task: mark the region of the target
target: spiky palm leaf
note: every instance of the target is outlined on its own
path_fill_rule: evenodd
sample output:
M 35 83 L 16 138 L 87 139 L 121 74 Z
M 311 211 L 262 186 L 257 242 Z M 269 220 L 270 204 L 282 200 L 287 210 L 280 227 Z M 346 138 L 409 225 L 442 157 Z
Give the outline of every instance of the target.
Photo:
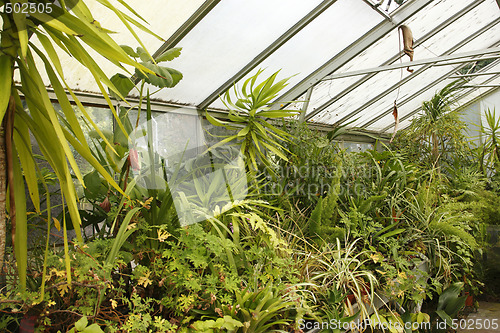
M 84 185 L 83 179 L 71 150 L 70 145 L 97 170 L 113 186 L 121 191 L 113 179 L 92 155 L 68 97 L 69 93 L 82 113 L 93 126 L 105 142 L 109 144 L 65 80 L 65 74 L 56 48 L 61 49 L 78 61 L 91 73 L 118 122 L 119 127 L 123 129 L 107 91 L 108 88 L 117 95 L 124 98 L 87 51 L 91 48 L 122 69 L 124 64 L 148 74 L 152 72 L 127 54 L 110 36 L 110 31 L 102 28 L 83 1 L 70 0 L 60 1 L 62 8 L 54 5 L 52 12 L 32 12 L 28 15 L 14 12 L 8 14 L 6 9 L 17 4 L 27 3 L 27 0 L 0 0 L 0 8 L 3 25 L 0 44 L 0 121 L 4 120 L 5 129 L 8 135 L 6 139 L 9 176 L 7 182 L 10 195 L 10 218 L 13 226 L 15 254 L 19 273 L 19 282 L 22 289 L 26 289 L 26 273 L 28 259 L 25 183 L 36 210 L 40 212 L 38 185 L 39 176 L 30 141 L 30 133 L 34 136 L 44 156 L 50 164 L 58 178 L 63 198 L 78 240 L 82 241 L 80 216 L 77 207 L 77 199 L 72 174 Z M 147 28 L 139 22 L 140 18 L 130 7 L 126 6 L 137 20 L 117 9 L 107 0 L 97 1 L 116 15 L 144 48 L 131 26 L 150 32 Z M 54 109 L 41 75 L 40 63 L 42 64 L 62 110 L 62 115 Z M 3 263 L 5 238 L 5 214 L 0 219 L 4 231 L 0 236 L 0 267 Z M 71 278 L 69 267 L 68 247 L 65 243 L 68 283 Z M 37 36 L 39 48 L 30 41 L 30 36 Z M 6 191 L 5 179 L 0 179 L 1 192 Z M 20 79 L 17 85 L 13 80 L 15 71 Z M 66 128 L 60 125 L 61 116 L 65 118 Z M 22 106 L 21 95 L 27 106 L 27 110 Z M 69 12 L 65 6 L 72 7 Z M 5 212 L 5 205 L 0 210 Z

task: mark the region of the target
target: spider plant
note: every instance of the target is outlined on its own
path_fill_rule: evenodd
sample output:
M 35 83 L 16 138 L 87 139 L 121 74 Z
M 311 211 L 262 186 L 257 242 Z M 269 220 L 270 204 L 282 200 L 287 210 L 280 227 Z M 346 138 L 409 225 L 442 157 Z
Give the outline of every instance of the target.
M 366 255 L 366 251 L 358 251 L 356 244 L 360 239 L 349 241 L 347 236 L 343 248 L 340 241 L 337 237 L 335 244 L 327 244 L 321 253 L 318 254 L 316 271 L 312 278 L 317 284 L 327 288 L 339 291 L 345 295 L 352 295 L 357 305 L 362 318 L 368 318 L 370 306 L 376 296 L 374 290 L 378 283 L 375 277 L 371 272 L 364 269 L 363 266 L 368 261 L 361 258 Z M 355 315 L 352 305 L 353 301 L 346 299 L 345 311 L 350 315 Z M 365 301 L 368 296 L 368 305 Z

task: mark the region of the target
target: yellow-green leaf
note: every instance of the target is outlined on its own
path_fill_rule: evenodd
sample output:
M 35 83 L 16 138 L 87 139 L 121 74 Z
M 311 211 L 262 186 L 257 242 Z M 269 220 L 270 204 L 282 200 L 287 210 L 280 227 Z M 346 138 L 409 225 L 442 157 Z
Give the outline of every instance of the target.
M 12 165 L 14 176 L 14 183 L 9 187 L 9 191 L 14 191 L 15 210 L 16 208 L 15 217 L 15 223 L 16 227 L 15 238 L 15 252 L 19 277 L 19 282 L 22 291 L 26 289 L 27 269 L 27 240 L 28 236 L 27 225 L 26 200 L 24 182 L 16 148 L 13 145 L 13 152 Z
M 11 92 L 12 79 L 13 73 L 12 64 L 12 60 L 7 54 L 2 54 L 0 57 L 0 122 L 2 122 L 9 103 Z
M 58 231 L 61 231 L 61 226 L 59 220 L 54 217 L 53 218 L 54 225 Z
M 28 188 L 29 194 L 36 211 L 40 213 L 40 203 L 38 185 L 38 180 L 35 163 L 33 156 L 32 146 L 30 140 L 29 130 L 27 126 L 21 118 L 15 118 L 15 130 L 13 134 L 13 138 L 18 154 Z
M 17 38 L 18 36 L 20 46 L 22 59 L 26 57 L 27 52 L 28 40 L 28 36 L 26 24 L 26 14 L 21 11 L 14 10 L 12 14 L 15 24 L 17 28 Z M 19 3 L 21 8 L 23 8 L 23 4 L 27 4 L 27 0 L 17 0 L 12 4 Z

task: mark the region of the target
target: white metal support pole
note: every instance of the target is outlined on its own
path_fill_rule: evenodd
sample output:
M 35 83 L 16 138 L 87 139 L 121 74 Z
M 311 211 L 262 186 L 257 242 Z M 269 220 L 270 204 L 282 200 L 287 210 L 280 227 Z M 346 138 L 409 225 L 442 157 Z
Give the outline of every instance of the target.
M 485 49 L 458 54 L 431 58 L 416 61 L 371 68 L 355 71 L 342 73 L 338 73 L 327 76 L 321 81 L 331 80 L 376 72 L 388 71 L 408 67 L 412 67 L 429 64 L 433 64 L 435 66 L 443 66 L 457 64 L 474 61 L 492 59 L 500 58 L 500 49 L 498 46 L 497 48 Z M 485 57 L 470 59 L 471 57 L 484 56 Z
M 299 117 L 299 123 L 303 123 L 305 120 L 305 118 L 307 111 L 311 98 L 313 90 L 313 87 L 310 87 L 307 91 L 305 98 L 305 101 L 302 108 L 301 113 Z

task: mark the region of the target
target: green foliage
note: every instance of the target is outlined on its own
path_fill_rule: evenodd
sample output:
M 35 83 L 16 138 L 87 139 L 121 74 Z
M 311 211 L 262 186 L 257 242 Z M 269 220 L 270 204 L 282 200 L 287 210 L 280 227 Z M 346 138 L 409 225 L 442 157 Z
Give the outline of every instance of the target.
M 407 128 L 399 135 L 395 146 L 400 149 L 411 160 L 416 161 L 425 168 L 430 169 L 436 167 L 453 165 L 455 161 L 463 161 L 470 154 L 470 150 L 466 141 L 464 131 L 466 127 L 465 123 L 460 119 L 460 112 L 453 109 L 455 94 L 460 88 L 462 82 L 458 80 L 449 84 L 435 94 L 429 101 L 425 101 L 422 105 L 423 114 L 419 117 L 413 119 L 411 125 Z
M 489 175 L 493 173 L 497 173 L 499 170 L 500 164 L 500 118 L 496 117 L 495 109 L 491 110 L 489 109 L 485 111 L 486 126 L 481 125 L 480 131 L 484 141 L 480 149 L 479 166 L 484 175 Z
M 218 318 L 216 321 L 214 320 L 196 321 L 192 326 L 194 329 L 196 331 L 208 333 L 217 332 L 236 332 L 238 328 L 243 327 L 243 323 L 239 321 L 234 319 L 228 315 L 226 315 L 222 318 Z
M 162 62 L 170 61 L 180 56 L 182 48 L 173 48 L 166 51 L 155 59 L 152 59 L 148 52 L 141 47 L 138 47 L 135 52 L 131 47 L 124 45 L 119 46 L 131 57 L 142 60 L 140 64 L 152 71 L 148 73 L 139 70 L 135 71 L 135 76 L 140 80 L 160 88 L 172 88 L 183 78 L 182 74 L 176 70 L 168 67 L 157 65 Z M 130 77 L 119 73 L 117 73 L 110 79 L 122 96 L 127 96 L 136 85 Z M 118 94 L 111 92 L 112 97 L 119 98 Z M 142 86 L 140 90 L 142 92 Z
M 224 313 L 229 315 L 233 318 L 237 318 L 236 323 L 242 324 L 235 327 L 241 327 L 241 332 L 247 333 L 252 332 L 274 332 L 273 327 L 278 327 L 281 325 L 288 325 L 292 319 L 285 316 L 285 311 L 295 305 L 289 297 L 281 295 L 280 288 L 276 288 L 272 284 L 253 292 L 247 288 L 241 291 L 237 289 L 236 294 L 237 305 L 223 306 Z
M 40 175 L 34 157 L 30 142 L 32 134 L 44 156 L 56 175 L 61 189 L 62 198 L 70 217 L 69 223 L 73 225 L 78 241 L 84 241 L 80 230 L 81 220 L 78 210 L 73 176 L 83 185 L 84 181 L 70 145 L 81 157 L 89 162 L 111 186 L 120 191 L 119 187 L 111 176 L 92 154 L 69 99 L 68 92 L 86 119 L 94 128 L 109 149 L 113 150 L 112 146 L 92 120 L 79 100 L 64 79 L 67 75 L 62 67 L 60 59 L 55 49 L 55 44 L 62 48 L 91 73 L 116 118 L 119 129 L 124 130 L 105 87 L 107 87 L 122 99 L 124 98 L 108 77 L 99 67 L 87 51 L 91 49 L 122 69 L 127 66 L 136 69 L 140 72 L 155 75 L 150 69 L 130 57 L 110 36 L 111 31 L 101 27 L 92 15 L 84 1 L 78 1 L 71 8 L 71 12 L 65 5 L 49 13 L 18 13 L 11 15 L 2 12 L 2 33 L 0 37 L 0 80 L 2 87 L 0 95 L 0 120 L 6 119 L 8 131 L 12 131 L 12 141 L 6 143 L 10 152 L 8 167 L 17 176 L 9 180 L 9 188 L 17 193 L 14 200 L 10 203 L 10 209 L 16 209 L 18 219 L 10 221 L 16 225 L 15 244 L 19 273 L 19 282 L 24 290 L 26 288 L 27 246 L 26 196 L 20 192 L 27 185 L 31 201 L 34 203 L 36 211 L 40 213 L 40 198 L 37 179 Z M 128 30 L 136 37 L 133 26 L 152 34 L 143 24 L 108 3 L 106 7 L 115 14 Z M 42 80 L 42 71 L 46 74 L 61 108 L 61 113 L 56 111 L 46 88 L 47 83 Z M 38 46 L 30 42 L 31 36 L 36 36 L 39 42 Z M 15 1 L 2 1 L 0 6 L 16 4 Z M 13 85 L 14 73 L 18 78 L 19 84 Z M 4 258 L 4 248 L 0 248 L 0 258 Z M 67 269 L 69 270 L 69 258 L 66 250 Z M 69 284 L 72 276 L 67 275 Z M 131 11 L 134 17 L 139 15 Z M 137 43 L 143 44 L 137 37 Z M 16 129 L 14 133 L 14 116 Z M 23 94 L 24 103 L 20 98 Z M 0 207 L 3 212 L 6 207 Z M 66 128 L 61 125 L 64 121 Z
M 378 282 L 371 271 L 364 269 L 367 259 L 363 259 L 367 251 L 358 251 L 355 244 L 360 240 L 358 239 L 351 242 L 346 238 L 344 248 L 338 238 L 333 244 L 326 244 L 319 256 L 317 260 L 320 270 L 313 273 L 313 280 L 318 282 L 326 288 L 339 291 L 344 295 L 353 295 L 355 300 L 358 305 L 362 318 L 366 318 L 369 314 L 364 295 L 369 295 L 369 300 L 374 301 L 375 288 L 378 286 Z M 351 307 L 352 301 L 346 303 L 346 310 L 350 316 L 354 314 Z
M 328 242 L 334 242 L 336 238 L 344 239 L 344 230 L 336 225 L 336 219 L 338 202 L 340 190 L 340 182 L 342 171 L 341 165 L 339 164 L 333 178 L 329 190 L 324 198 L 320 197 L 316 206 L 312 212 L 310 217 L 309 222 L 306 226 L 308 234 L 313 237 L 319 237 Z
M 214 149 L 219 146 L 231 142 L 239 146 L 242 153 L 245 157 L 248 170 L 252 172 L 259 170 L 258 164 L 262 163 L 270 172 L 273 157 L 285 160 L 289 160 L 285 154 L 289 152 L 283 147 L 281 142 L 289 140 L 291 134 L 271 124 L 268 119 L 278 120 L 297 115 L 297 110 L 271 110 L 271 102 L 287 84 L 288 78 L 275 82 L 278 72 L 258 84 L 256 82 L 263 70 L 259 70 L 255 75 L 246 80 L 238 92 L 236 85 L 233 90 L 235 96 L 231 97 L 230 89 L 226 92 L 222 100 L 229 111 L 228 116 L 229 122 L 216 119 L 208 113 L 206 113 L 207 120 L 213 125 L 225 128 L 238 133 L 226 136 L 219 142 L 209 149 Z
M 447 323 L 447 326 L 451 327 L 452 319 L 457 317 L 459 311 L 465 306 L 466 296 L 459 296 L 461 291 L 463 287 L 463 283 L 458 282 L 451 285 L 443 291 L 443 293 L 439 296 L 438 305 L 436 313 L 441 319 Z
M 333 140 L 336 134 L 343 132 L 344 128 L 336 129 L 326 134 L 308 128 L 307 124 L 294 121 L 288 121 L 285 128 L 292 136 L 289 141 L 283 142 L 283 146 L 291 153 L 288 160 L 280 160 L 276 163 L 275 172 L 279 177 L 268 182 L 268 192 L 274 195 L 273 200 L 277 201 L 281 206 L 296 205 L 301 209 L 314 209 L 319 197 L 324 197 L 328 192 L 335 176 L 339 170 L 341 162 L 338 156 L 338 146 Z
M 69 330 L 69 333 L 74 333 L 78 332 L 87 333 L 104 333 L 104 331 L 98 325 L 94 323 L 95 324 L 88 325 L 88 320 L 86 316 L 83 316 L 82 318 L 75 323 L 75 327 Z

